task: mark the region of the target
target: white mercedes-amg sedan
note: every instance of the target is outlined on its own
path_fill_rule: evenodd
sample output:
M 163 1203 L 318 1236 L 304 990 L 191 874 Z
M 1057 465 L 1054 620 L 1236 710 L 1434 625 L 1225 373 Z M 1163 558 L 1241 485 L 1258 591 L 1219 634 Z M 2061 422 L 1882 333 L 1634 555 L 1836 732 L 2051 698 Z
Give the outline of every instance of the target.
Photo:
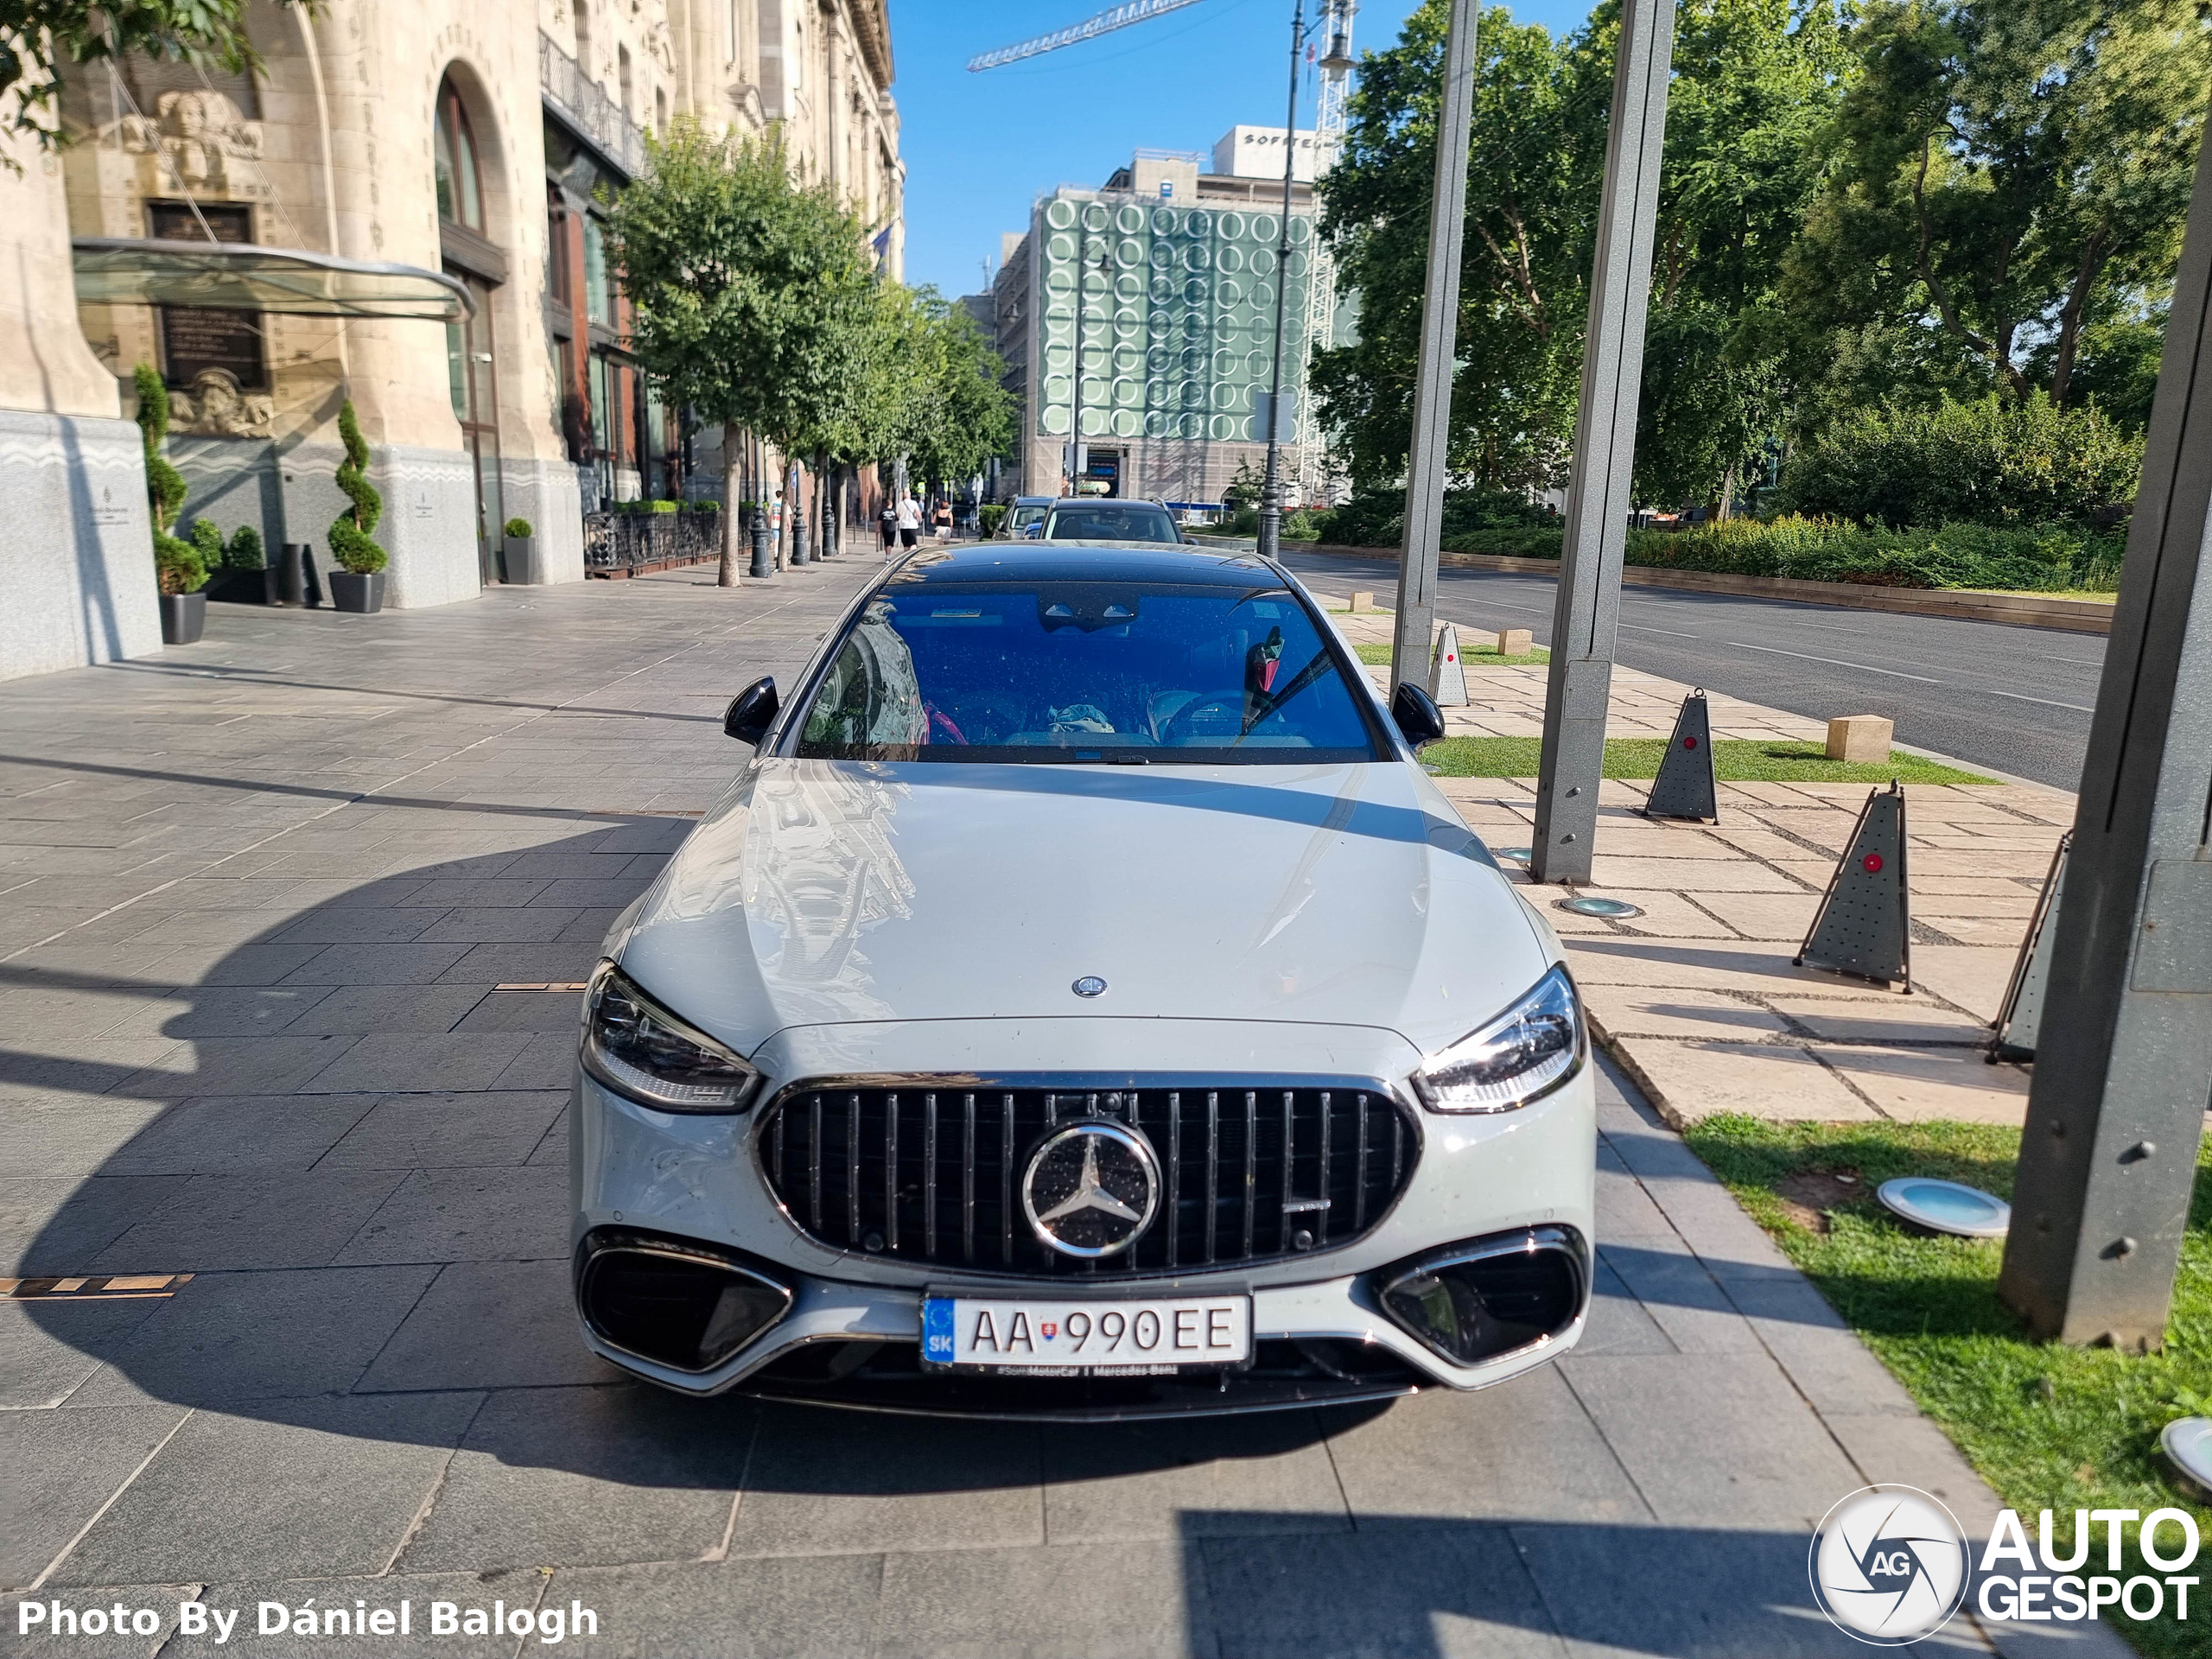
M 1286 1407 L 1497 1382 L 1564 1353 L 1580 1335 L 1591 1294 L 1595 1106 L 1583 1014 L 1557 942 L 1416 762 L 1443 722 L 1419 688 L 1401 684 L 1387 708 L 1309 594 L 1270 561 L 1185 548 L 992 543 L 906 559 L 851 606 L 787 697 L 766 679 L 735 697 L 725 725 L 753 754 L 649 891 L 615 924 L 586 997 L 572 1119 L 574 1288 L 586 1342 L 607 1359 L 670 1388 L 982 1415 L 1107 1418 Z

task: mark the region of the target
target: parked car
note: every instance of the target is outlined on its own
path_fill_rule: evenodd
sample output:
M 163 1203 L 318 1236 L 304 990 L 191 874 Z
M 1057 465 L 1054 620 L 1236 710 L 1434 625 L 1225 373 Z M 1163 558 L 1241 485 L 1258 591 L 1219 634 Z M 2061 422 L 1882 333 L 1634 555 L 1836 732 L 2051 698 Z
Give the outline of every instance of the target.
M 1105 543 L 1179 543 L 1185 539 L 1169 512 L 1159 503 L 1134 499 L 1062 499 L 1052 503 L 1033 534 L 1033 539 Z
M 1075 1418 L 1284 1408 L 1503 1382 L 1567 1351 L 1581 1333 L 1591 1297 L 1595 1103 L 1583 1014 L 1557 940 L 1415 760 L 1443 720 L 1419 687 L 1402 684 L 1386 706 L 1312 596 L 1278 563 L 1182 547 L 979 543 L 894 566 L 852 604 L 786 697 L 765 678 L 732 702 L 724 725 L 753 755 L 647 892 L 615 922 L 587 994 L 570 1137 L 575 1294 L 589 1348 L 632 1372 L 691 1395 L 728 1390 L 881 1408 Z
M 1007 539 L 1023 539 L 1028 536 L 1031 526 L 1039 524 L 1056 498 L 1042 495 L 1017 497 L 1011 505 L 1001 527 L 1000 536 Z

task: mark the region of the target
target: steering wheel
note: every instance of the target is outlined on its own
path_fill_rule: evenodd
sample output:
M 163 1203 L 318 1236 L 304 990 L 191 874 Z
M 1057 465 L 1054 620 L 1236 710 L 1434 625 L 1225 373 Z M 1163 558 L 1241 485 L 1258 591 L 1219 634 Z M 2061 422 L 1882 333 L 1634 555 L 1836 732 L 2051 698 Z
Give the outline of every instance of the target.
M 1183 706 L 1166 722 L 1160 731 L 1160 741 L 1164 747 L 1179 746 L 1183 737 L 1202 711 L 1217 708 L 1227 708 L 1232 711 L 1241 735 L 1246 701 L 1242 692 L 1199 696 Z

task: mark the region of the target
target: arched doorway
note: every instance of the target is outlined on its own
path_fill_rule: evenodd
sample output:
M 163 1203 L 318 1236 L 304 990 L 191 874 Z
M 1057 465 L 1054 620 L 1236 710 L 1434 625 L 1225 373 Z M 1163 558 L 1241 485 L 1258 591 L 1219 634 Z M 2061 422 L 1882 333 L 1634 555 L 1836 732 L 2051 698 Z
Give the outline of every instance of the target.
M 501 550 L 505 518 L 501 494 L 493 299 L 493 286 L 504 275 L 505 261 L 486 235 L 485 199 L 479 151 L 464 104 L 450 76 L 442 81 L 436 102 L 434 151 L 436 201 L 446 271 L 467 285 L 475 308 L 468 320 L 447 325 L 451 403 L 471 459 L 474 482 L 480 577 L 486 583 L 505 579 Z

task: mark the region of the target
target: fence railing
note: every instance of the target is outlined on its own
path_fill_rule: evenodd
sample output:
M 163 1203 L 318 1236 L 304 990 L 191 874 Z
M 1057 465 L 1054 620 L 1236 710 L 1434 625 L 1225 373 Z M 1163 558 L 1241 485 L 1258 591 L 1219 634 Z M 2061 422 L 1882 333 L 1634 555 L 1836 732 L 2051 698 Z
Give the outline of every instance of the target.
M 541 96 L 552 112 L 575 132 L 598 147 L 629 179 L 641 173 L 645 160 L 643 134 L 626 112 L 542 30 L 538 37 Z
M 587 575 L 609 575 L 718 559 L 721 544 L 721 518 L 719 512 L 687 511 L 675 513 L 594 512 L 583 515 L 585 565 Z

